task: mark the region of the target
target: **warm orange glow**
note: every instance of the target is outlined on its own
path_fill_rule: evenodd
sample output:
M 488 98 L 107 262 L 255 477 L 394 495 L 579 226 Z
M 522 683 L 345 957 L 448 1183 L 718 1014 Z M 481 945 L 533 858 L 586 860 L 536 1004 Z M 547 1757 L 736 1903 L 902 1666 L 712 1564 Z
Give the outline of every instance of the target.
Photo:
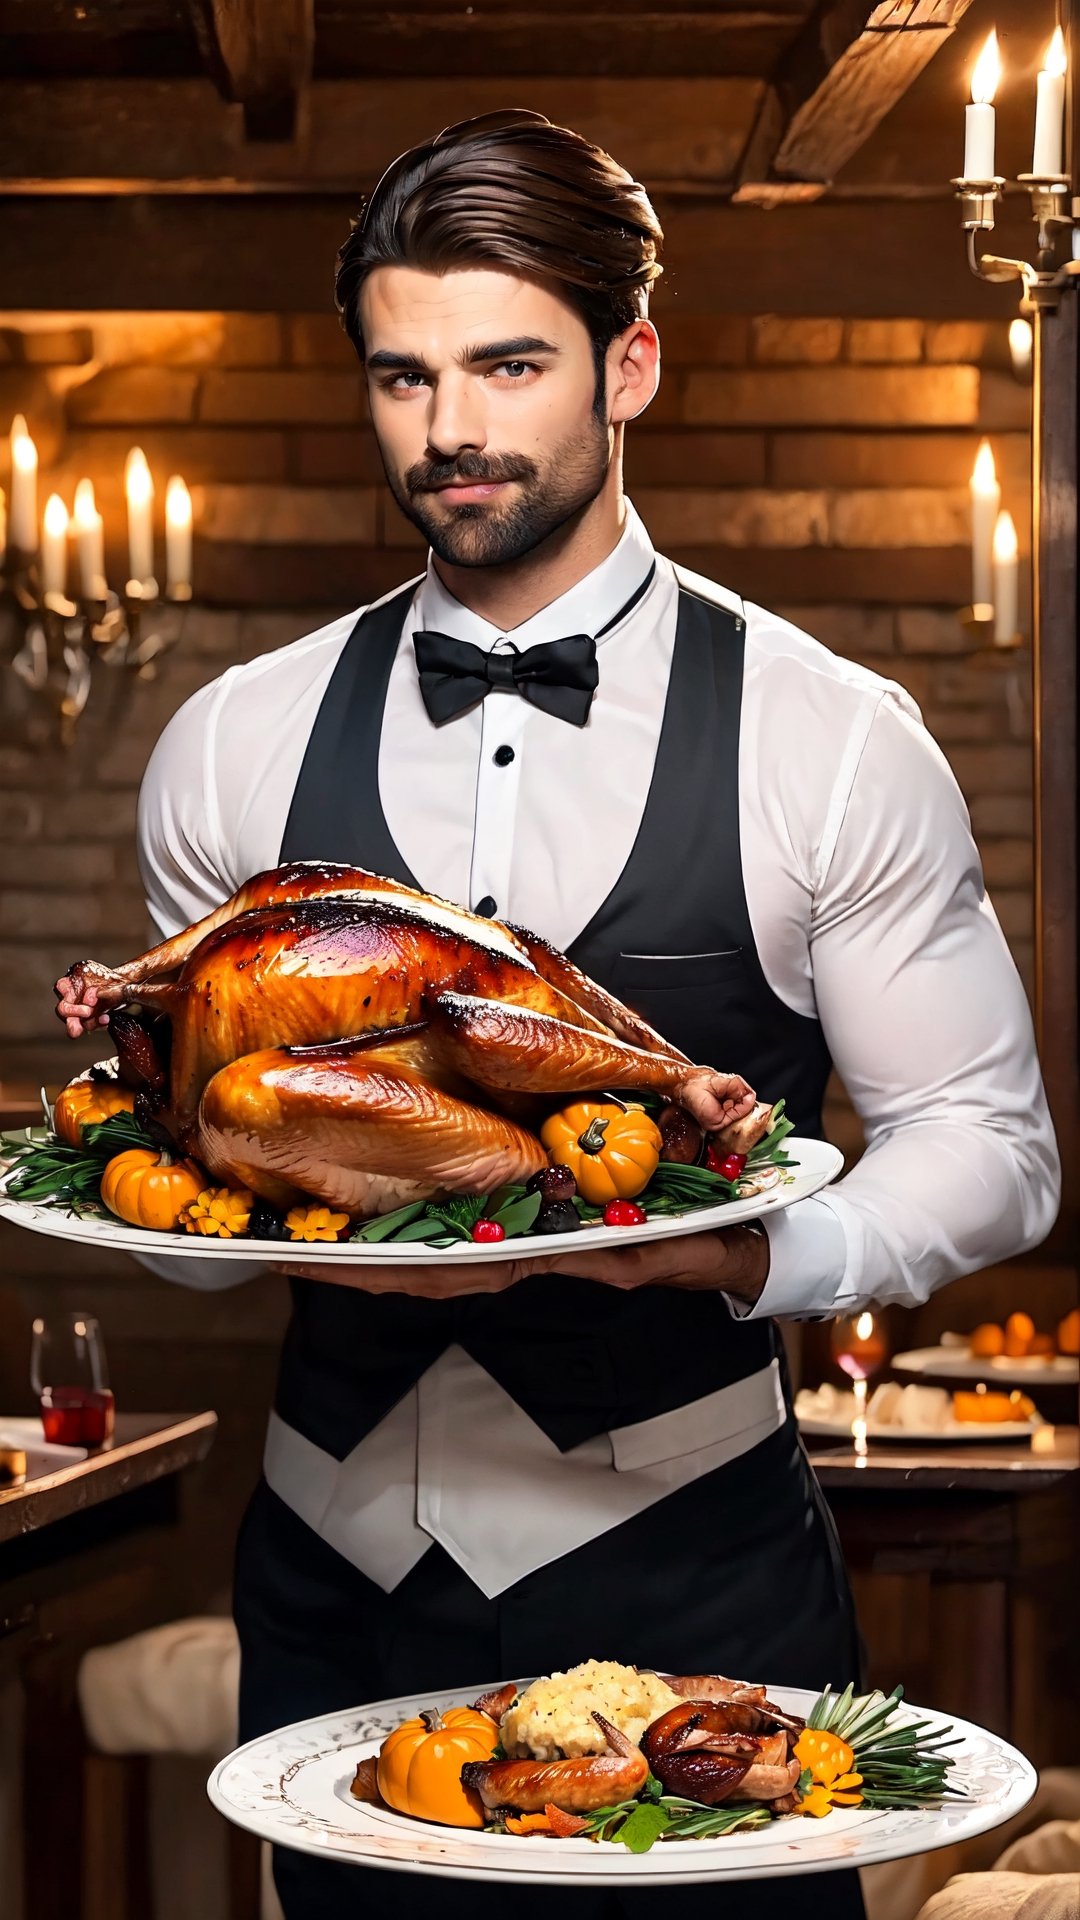
M 67 534 L 69 523 L 68 511 L 62 499 L 56 494 L 51 494 L 48 499 L 44 513 L 44 527 L 47 534 L 59 539 Z
M 167 486 L 165 508 L 167 522 L 171 525 L 178 527 L 190 525 L 192 517 L 192 506 L 190 493 L 182 477 L 175 475 L 169 478 Z
M 36 446 L 27 431 L 25 416 L 16 415 L 11 426 L 11 456 L 14 467 L 25 472 L 36 471 L 38 460 Z
M 874 1327 L 873 1314 L 865 1310 L 858 1318 L 855 1327 L 855 1333 L 858 1340 L 865 1342 L 870 1338 Z
M 78 482 L 75 491 L 73 517 L 77 528 L 82 529 L 93 528 L 99 517 L 96 506 L 93 484 L 90 479 L 84 478 Z
M 972 102 L 976 104 L 992 104 L 1001 76 L 1001 62 L 996 30 L 992 28 L 977 60 L 972 74 L 971 89 Z
M 1067 56 L 1063 32 L 1060 24 L 1056 29 L 1049 44 L 1043 64 L 1043 72 L 1063 77 L 1067 70 Z
M 995 524 L 993 538 L 993 554 L 995 562 L 1002 563 L 1014 561 L 1018 554 L 1018 537 L 1013 519 L 1009 511 L 1002 511 L 998 516 Z
M 152 499 L 154 490 L 152 479 L 145 455 L 140 447 L 135 447 L 129 452 L 125 465 L 125 487 L 129 506 L 142 506 Z
M 985 495 L 992 495 L 997 485 L 995 464 L 991 445 L 987 439 L 983 439 L 979 444 L 972 472 L 971 487 L 974 492 Z

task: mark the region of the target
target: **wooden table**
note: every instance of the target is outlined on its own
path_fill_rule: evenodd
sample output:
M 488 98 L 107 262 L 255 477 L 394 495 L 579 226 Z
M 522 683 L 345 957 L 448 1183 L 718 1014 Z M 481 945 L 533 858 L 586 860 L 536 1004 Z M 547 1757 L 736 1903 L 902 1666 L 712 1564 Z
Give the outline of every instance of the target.
M 836 1523 L 855 1591 L 872 1683 L 890 1686 L 902 1679 L 908 1696 L 989 1726 L 1019 1746 L 1039 1765 L 1072 1762 L 1076 1735 L 1068 1723 L 1078 1678 L 1071 1594 L 1080 1582 L 1080 1430 L 1057 1427 L 1051 1451 L 1034 1452 L 1029 1441 L 946 1446 L 876 1443 L 860 1461 L 848 1445 L 809 1441 L 810 1458 Z
M 162 1547 L 178 1515 L 178 1473 L 204 1459 L 213 1444 L 217 1415 L 206 1411 L 193 1415 L 120 1414 L 112 1442 L 86 1459 L 31 1482 L 0 1491 L 0 1676 L 17 1675 L 24 1691 L 24 1774 L 25 1920 L 144 1920 L 151 1907 L 143 1769 L 97 1755 L 88 1765 L 75 1678 L 82 1655 L 90 1648 L 172 1618 L 177 1608 Z M 107 1862 L 124 1859 L 126 1871 L 110 1876 Z M 101 1871 L 84 1873 L 95 1857 Z M 111 1882 L 110 1896 L 93 1893 Z

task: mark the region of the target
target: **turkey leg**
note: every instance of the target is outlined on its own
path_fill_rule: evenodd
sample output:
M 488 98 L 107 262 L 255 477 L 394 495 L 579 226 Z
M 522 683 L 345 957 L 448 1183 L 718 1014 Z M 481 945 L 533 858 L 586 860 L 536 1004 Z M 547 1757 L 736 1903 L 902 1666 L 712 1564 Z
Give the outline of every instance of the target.
M 480 998 L 451 991 L 435 997 L 432 1020 L 445 1061 L 483 1087 L 569 1096 L 610 1088 L 658 1090 L 688 1110 L 706 1130 L 716 1130 L 754 1111 L 755 1093 L 740 1075 L 691 1065 L 680 1055 L 648 1053 L 615 1038 L 570 1024 L 567 1020 L 512 1003 Z

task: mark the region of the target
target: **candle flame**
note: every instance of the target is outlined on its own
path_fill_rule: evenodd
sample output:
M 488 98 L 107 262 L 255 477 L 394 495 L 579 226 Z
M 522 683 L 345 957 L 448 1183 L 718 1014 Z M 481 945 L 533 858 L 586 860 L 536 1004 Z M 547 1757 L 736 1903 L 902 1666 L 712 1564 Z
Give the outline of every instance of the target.
M 1018 553 L 1018 538 L 1013 518 L 1009 512 L 1003 510 L 996 518 L 993 537 L 993 553 L 995 561 L 1004 562 L 1015 560 Z
M 1030 321 L 1018 316 L 1010 324 L 1008 335 L 1008 343 L 1014 368 L 1024 368 L 1032 357 L 1033 345 L 1033 331 Z
M 154 491 L 152 477 L 142 448 L 135 447 L 130 450 L 125 463 L 125 486 L 128 502 L 132 505 L 141 505 L 152 499 Z
M 867 1341 L 872 1335 L 874 1328 L 873 1315 L 868 1310 L 858 1316 L 855 1327 L 855 1337 L 861 1341 Z
M 62 536 L 67 533 L 69 524 L 68 510 L 60 496 L 54 493 L 49 496 L 44 513 L 44 526 L 47 533 L 52 536 Z
M 993 493 L 997 485 L 995 464 L 992 449 L 988 440 L 984 438 L 979 444 L 973 468 L 971 483 L 973 491 L 985 494 Z
M 78 481 L 75 491 L 73 517 L 78 528 L 87 529 L 95 526 L 99 517 L 96 506 L 93 484 L 89 477 Z
M 190 525 L 192 517 L 192 505 L 190 493 L 182 477 L 175 475 L 170 477 L 167 486 L 165 508 L 167 523 L 177 527 Z
M 11 430 L 11 454 L 13 466 L 23 471 L 32 471 L 36 469 L 38 461 L 37 448 L 27 431 L 25 417 L 20 414 L 14 417 Z
M 1067 71 L 1067 55 L 1062 27 L 1058 24 L 1050 42 L 1043 62 L 1043 72 L 1062 77 Z
M 977 60 L 972 74 L 971 87 L 971 97 L 974 104 L 992 104 L 1001 76 L 1001 64 L 996 29 L 991 29 Z

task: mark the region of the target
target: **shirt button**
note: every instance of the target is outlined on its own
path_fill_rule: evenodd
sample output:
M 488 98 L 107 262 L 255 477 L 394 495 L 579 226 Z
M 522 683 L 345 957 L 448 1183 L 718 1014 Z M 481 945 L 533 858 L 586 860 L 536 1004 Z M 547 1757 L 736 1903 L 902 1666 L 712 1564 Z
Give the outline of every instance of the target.
M 473 911 L 477 914 L 484 917 L 493 917 L 497 910 L 497 904 L 493 896 L 487 895 L 475 904 Z
M 495 764 L 501 767 L 509 765 L 515 758 L 514 748 L 504 743 L 496 749 L 493 755 Z

